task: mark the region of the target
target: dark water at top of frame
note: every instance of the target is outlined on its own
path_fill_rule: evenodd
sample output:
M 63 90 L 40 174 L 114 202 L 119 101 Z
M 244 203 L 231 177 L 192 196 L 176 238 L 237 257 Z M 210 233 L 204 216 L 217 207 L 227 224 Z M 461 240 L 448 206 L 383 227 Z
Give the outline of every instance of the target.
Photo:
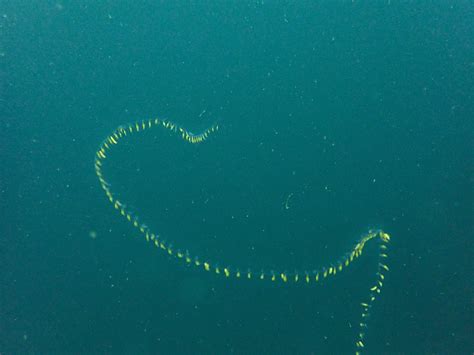
M 178 248 L 186 248 L 199 258 L 247 270 L 312 270 L 338 260 L 369 228 L 382 228 L 392 235 L 389 263 L 391 269 L 368 323 L 366 353 L 469 354 L 473 352 L 473 190 L 473 5 L 470 1 L 399 2 L 323 1 L 317 2 L 225 1 L 103 1 L 4 1 L 0 13 L 0 76 L 1 221 L 0 226 L 0 354 L 32 353 L 205 354 L 351 354 L 363 301 L 373 280 L 377 261 L 375 245 L 368 245 L 363 258 L 330 282 L 308 286 L 229 280 L 179 264 L 135 237 L 138 233 L 111 208 L 99 185 L 92 166 L 96 147 L 119 124 L 156 117 L 167 118 L 197 133 L 217 121 L 222 129 L 204 145 L 192 146 L 158 128 L 126 141 L 111 154 L 103 170 L 113 189 L 150 228 Z

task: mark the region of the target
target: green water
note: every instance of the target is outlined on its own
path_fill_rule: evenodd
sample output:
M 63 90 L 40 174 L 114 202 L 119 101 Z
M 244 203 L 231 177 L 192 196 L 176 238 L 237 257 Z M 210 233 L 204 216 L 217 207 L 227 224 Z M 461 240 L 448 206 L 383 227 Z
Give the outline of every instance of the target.
M 105 168 L 112 187 L 147 226 L 175 245 L 190 250 L 195 255 L 228 265 L 258 269 L 311 270 L 338 260 L 370 228 L 382 228 L 392 235 L 389 263 L 391 270 L 368 320 L 366 354 L 471 354 L 474 350 L 473 269 L 473 69 L 474 7 L 470 1 L 392 2 L 158 1 L 60 1 L 56 2 L 4 1 L 0 11 L 0 155 L 4 167 L 0 174 L 2 220 L 0 228 L 0 353 L 5 354 L 138 354 L 353 354 L 362 302 L 374 280 L 377 263 L 375 246 L 368 246 L 363 257 L 347 270 L 326 283 L 304 286 L 228 280 L 181 264 L 146 244 L 110 206 L 95 176 L 93 161 L 98 144 L 118 125 L 155 117 L 171 119 L 195 133 L 217 122 L 221 130 L 204 144 L 196 147 L 158 130 L 119 145 Z

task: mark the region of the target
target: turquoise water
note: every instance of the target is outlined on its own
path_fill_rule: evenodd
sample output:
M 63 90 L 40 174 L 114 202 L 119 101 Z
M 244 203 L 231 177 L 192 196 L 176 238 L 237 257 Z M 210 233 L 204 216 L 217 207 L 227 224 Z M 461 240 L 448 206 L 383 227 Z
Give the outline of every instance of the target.
M 389 258 L 390 272 L 368 320 L 366 354 L 470 354 L 474 351 L 473 330 L 473 196 L 473 5 L 469 2 L 300 2 L 160 2 L 156 1 L 100 2 L 4 2 L 1 12 L 0 74 L 1 156 L 4 168 L 0 176 L 2 218 L 0 238 L 0 354 L 116 353 L 121 354 L 353 354 L 361 308 L 374 279 L 378 260 L 375 245 L 368 245 L 363 256 L 345 272 L 324 283 L 301 285 L 228 279 L 187 266 L 147 245 L 133 228 L 113 210 L 100 188 L 93 166 L 97 146 L 117 125 L 157 117 L 174 121 L 196 134 L 212 124 L 219 123 L 220 131 L 201 146 L 190 145 L 162 130 L 150 131 L 117 147 L 104 169 L 112 188 L 149 227 L 177 247 L 184 248 L 203 259 L 254 270 L 312 270 L 339 260 L 370 228 L 381 228 L 392 235 Z

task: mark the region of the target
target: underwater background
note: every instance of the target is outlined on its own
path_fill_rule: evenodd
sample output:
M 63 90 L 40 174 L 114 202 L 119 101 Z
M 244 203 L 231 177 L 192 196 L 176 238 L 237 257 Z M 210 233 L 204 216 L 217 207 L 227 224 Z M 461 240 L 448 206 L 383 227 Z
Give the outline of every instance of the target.
M 113 209 L 101 189 L 93 167 L 97 146 L 119 125 L 155 117 L 169 120 L 197 134 L 215 123 L 220 130 L 201 145 L 190 145 L 165 130 L 156 129 L 128 139 L 111 153 L 104 170 L 111 188 L 137 217 L 177 248 L 187 249 L 201 259 L 251 270 L 313 270 L 337 261 L 369 230 L 381 228 L 392 236 L 384 288 L 372 308 L 366 333 L 365 354 L 472 354 L 474 350 L 473 228 L 474 6 L 471 1 L 8 1 L 0 6 L 0 155 L 3 167 L 0 174 L 0 354 L 341 354 L 354 353 L 362 302 L 374 280 L 378 261 L 376 243 L 369 243 L 360 259 L 331 280 L 304 285 L 230 279 L 187 266 L 146 243 L 138 232 Z

